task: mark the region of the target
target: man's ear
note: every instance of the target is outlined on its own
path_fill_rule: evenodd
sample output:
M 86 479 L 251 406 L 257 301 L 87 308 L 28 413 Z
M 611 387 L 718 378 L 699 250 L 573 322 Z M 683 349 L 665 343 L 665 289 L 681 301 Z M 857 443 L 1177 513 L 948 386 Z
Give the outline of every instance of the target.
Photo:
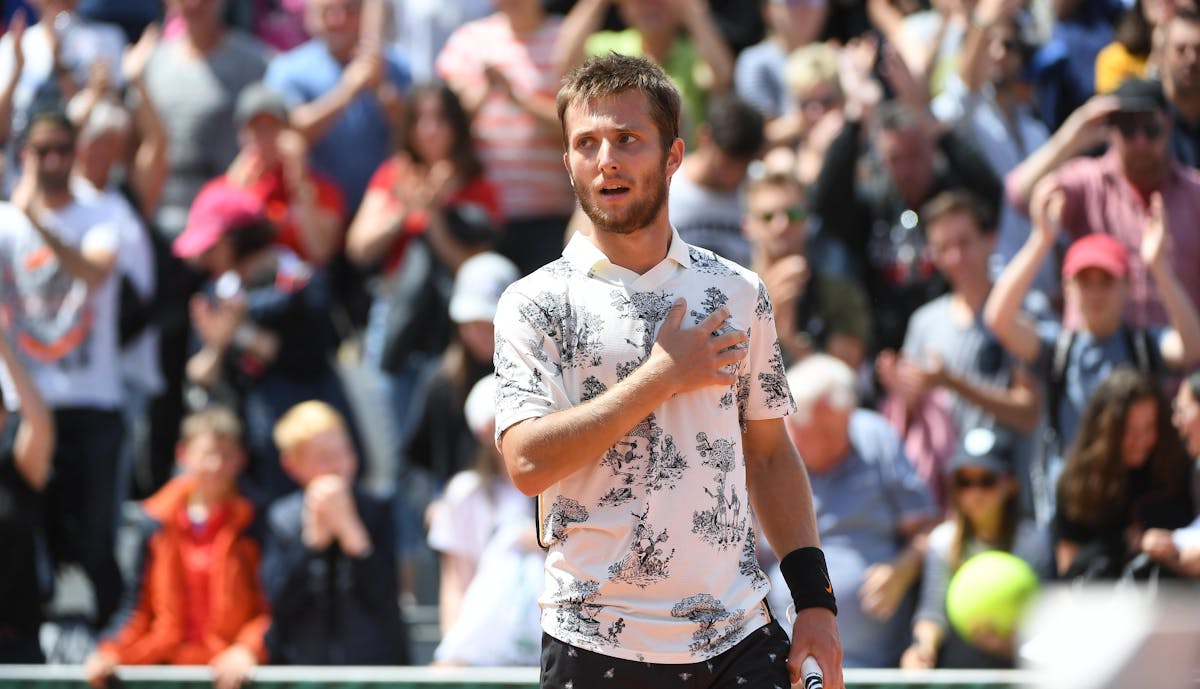
M 685 150 L 685 144 L 683 140 L 677 137 L 672 143 L 667 153 L 666 168 L 666 173 L 669 178 L 678 171 L 683 159 Z

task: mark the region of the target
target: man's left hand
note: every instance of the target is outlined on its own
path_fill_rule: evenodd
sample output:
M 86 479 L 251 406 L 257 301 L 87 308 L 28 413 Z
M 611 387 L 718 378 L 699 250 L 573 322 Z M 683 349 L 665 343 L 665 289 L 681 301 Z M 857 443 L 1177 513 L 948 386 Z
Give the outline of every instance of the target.
M 842 649 L 836 619 L 833 613 L 825 608 L 813 607 L 798 611 L 793 625 L 791 649 L 788 656 L 787 666 L 791 683 L 795 685 L 802 681 L 801 665 L 806 657 L 811 656 L 815 658 L 823 673 L 823 684 L 826 689 L 845 689 L 842 674 Z

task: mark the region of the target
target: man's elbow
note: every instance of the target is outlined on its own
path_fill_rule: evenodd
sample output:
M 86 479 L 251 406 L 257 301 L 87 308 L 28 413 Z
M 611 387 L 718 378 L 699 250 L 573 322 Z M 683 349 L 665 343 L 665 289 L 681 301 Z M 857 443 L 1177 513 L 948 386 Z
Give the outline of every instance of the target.
M 543 474 L 537 470 L 536 464 L 520 453 L 511 455 L 505 453 L 505 464 L 510 478 L 517 489 L 526 496 L 534 497 L 542 493 L 550 485 Z

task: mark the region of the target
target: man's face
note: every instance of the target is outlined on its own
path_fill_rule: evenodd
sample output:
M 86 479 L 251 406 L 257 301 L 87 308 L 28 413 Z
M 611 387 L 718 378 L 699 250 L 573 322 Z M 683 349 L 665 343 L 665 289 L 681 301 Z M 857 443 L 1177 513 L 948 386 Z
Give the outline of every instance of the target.
M 1115 113 L 1110 119 L 1110 142 L 1120 158 L 1124 168 L 1131 177 L 1152 175 L 1162 170 L 1167 163 L 1169 154 L 1168 147 L 1169 124 L 1165 113 L 1160 112 L 1127 112 Z
M 751 243 L 763 250 L 772 258 L 803 254 L 807 224 L 803 199 L 800 189 L 772 184 L 755 188 L 749 195 L 747 201 L 747 214 L 744 225 L 744 233 Z
M 628 91 L 603 98 L 590 103 L 577 103 L 568 108 L 564 117 L 567 136 L 567 149 L 564 159 L 582 209 L 599 231 L 621 234 L 629 234 L 649 225 L 665 213 L 669 180 L 678 168 L 683 154 L 683 142 L 677 138 L 668 150 L 663 150 L 659 131 L 650 116 L 645 97 L 640 92 Z
M 1200 97 L 1200 23 L 1181 19 L 1174 19 L 1168 23 L 1162 57 L 1164 84 L 1168 93 L 1172 98 L 1185 97 Z
M 357 44 L 359 37 L 361 14 L 361 0 L 308 0 L 306 10 L 306 27 L 310 33 L 324 41 L 333 53 L 337 53 L 350 50 Z
M 1015 28 L 1009 24 L 993 27 L 989 34 L 988 53 L 990 60 L 990 80 L 997 86 L 1009 86 L 1020 82 L 1023 66 L 1023 59 L 1017 34 Z
M 968 282 L 988 279 L 988 259 L 994 245 L 993 238 L 985 234 L 968 212 L 958 212 L 943 217 L 926 227 L 926 235 L 931 259 L 938 270 L 953 288 L 958 289 Z
M 74 159 L 74 142 L 71 132 L 61 124 L 45 121 L 34 123 L 29 133 L 24 149 L 23 161 L 26 169 L 34 173 L 39 189 L 46 192 L 61 192 L 68 189 L 70 173 Z
M 909 204 L 915 207 L 927 200 L 928 191 L 932 183 L 933 167 L 933 151 L 930 144 L 917 126 L 911 126 L 900 129 L 883 131 L 879 139 L 880 152 L 884 165 L 897 189 Z

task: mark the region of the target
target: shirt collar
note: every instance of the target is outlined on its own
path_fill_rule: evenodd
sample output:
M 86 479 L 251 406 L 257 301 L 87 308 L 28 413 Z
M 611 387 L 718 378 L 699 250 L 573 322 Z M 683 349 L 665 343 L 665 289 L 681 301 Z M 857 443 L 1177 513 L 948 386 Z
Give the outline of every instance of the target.
M 581 271 L 588 274 L 620 268 L 611 263 L 606 255 L 586 236 L 576 231 L 569 241 L 562 254 L 571 264 Z M 669 260 L 686 269 L 691 267 L 691 262 L 689 246 L 682 240 L 676 229 L 672 225 L 671 232 L 671 240 L 665 260 Z

